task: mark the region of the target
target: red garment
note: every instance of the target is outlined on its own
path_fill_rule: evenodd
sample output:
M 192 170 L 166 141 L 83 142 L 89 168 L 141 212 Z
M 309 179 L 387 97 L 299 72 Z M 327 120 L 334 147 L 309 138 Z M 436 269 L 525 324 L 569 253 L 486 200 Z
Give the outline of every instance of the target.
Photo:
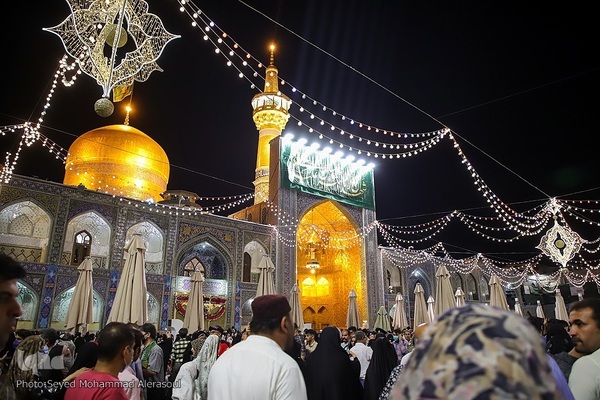
M 129 400 L 123 387 L 123 383 L 117 378 L 107 373 L 97 372 L 93 370 L 89 370 L 79 375 L 70 385 L 65 395 L 64 400 Z
M 225 341 L 220 341 L 218 351 L 217 357 L 220 357 L 223 353 L 224 352 L 229 348 L 229 344 Z

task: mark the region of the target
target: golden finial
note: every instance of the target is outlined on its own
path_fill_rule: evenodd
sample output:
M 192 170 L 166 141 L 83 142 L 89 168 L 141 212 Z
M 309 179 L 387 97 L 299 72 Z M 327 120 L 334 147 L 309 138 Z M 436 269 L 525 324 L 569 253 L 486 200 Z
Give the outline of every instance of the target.
M 129 119 L 130 113 L 132 109 L 130 105 L 127 105 L 126 108 L 126 115 L 124 123 L 124 125 L 129 125 Z
M 270 66 L 274 66 L 274 58 L 275 44 L 273 43 L 271 43 L 270 48 Z

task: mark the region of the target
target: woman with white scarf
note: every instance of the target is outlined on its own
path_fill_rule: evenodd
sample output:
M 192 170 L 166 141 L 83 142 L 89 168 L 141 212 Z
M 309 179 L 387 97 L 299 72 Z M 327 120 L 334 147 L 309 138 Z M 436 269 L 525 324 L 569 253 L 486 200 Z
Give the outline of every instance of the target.
M 182 365 L 173 385 L 172 400 L 206 400 L 208 396 L 207 386 L 209 373 L 213 365 L 217 358 L 219 343 L 219 337 L 215 335 L 209 335 L 206 339 L 199 352 L 193 360 Z

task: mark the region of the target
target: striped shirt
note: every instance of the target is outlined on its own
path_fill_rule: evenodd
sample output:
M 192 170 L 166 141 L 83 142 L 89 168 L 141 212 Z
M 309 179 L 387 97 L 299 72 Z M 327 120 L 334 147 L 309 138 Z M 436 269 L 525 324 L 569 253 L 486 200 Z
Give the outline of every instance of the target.
M 183 357 L 185 350 L 190 342 L 191 341 L 186 338 L 184 339 L 180 339 L 174 342 L 172 347 L 172 351 L 170 357 L 170 359 L 176 362 L 182 363 L 183 361 Z

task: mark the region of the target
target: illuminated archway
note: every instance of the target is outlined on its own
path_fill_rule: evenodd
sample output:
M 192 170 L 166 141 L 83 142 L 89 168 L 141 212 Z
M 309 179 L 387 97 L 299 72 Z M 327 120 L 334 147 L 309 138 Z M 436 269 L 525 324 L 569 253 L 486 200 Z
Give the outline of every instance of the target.
M 337 202 L 328 200 L 319 203 L 308 209 L 300 219 L 296 235 L 297 245 L 297 278 L 301 291 L 301 304 L 305 310 L 326 310 L 327 312 L 316 313 L 313 328 L 318 329 L 331 325 L 341 327 L 345 326 L 350 290 L 354 289 L 358 295 L 359 309 L 363 309 L 363 302 L 366 297 L 363 291 L 361 275 L 363 259 L 363 241 L 358 225 Z

